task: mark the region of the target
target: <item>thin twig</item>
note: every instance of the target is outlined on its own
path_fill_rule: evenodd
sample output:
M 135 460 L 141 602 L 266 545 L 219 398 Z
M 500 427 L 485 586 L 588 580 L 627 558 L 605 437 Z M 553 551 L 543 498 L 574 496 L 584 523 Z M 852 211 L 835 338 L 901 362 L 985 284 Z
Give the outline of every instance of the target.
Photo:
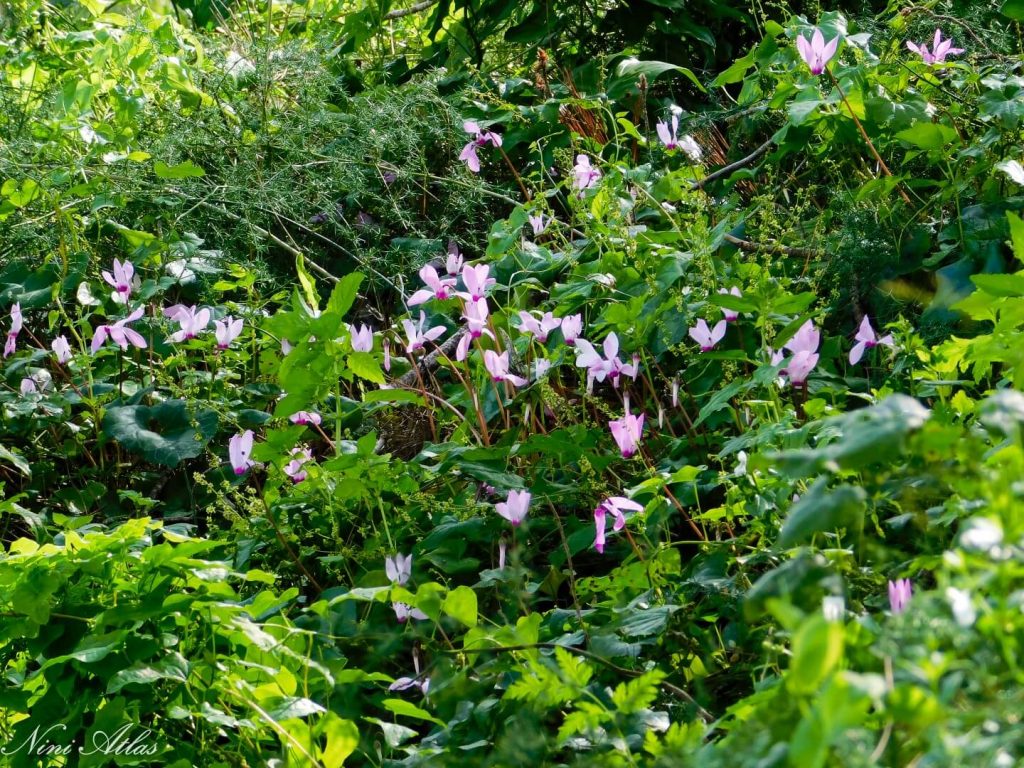
M 741 250 L 749 252 L 760 252 L 804 258 L 819 258 L 824 256 L 824 252 L 809 248 L 787 246 L 772 242 L 756 242 L 741 239 L 727 233 L 723 239 Z
M 774 143 L 774 136 L 766 141 L 751 153 L 745 157 L 721 168 L 696 181 L 691 183 L 691 190 L 697 190 L 712 182 L 729 175 L 735 171 L 752 164 L 769 151 Z
M 383 15 L 383 20 L 391 20 L 415 14 L 428 9 L 437 4 L 440 0 L 423 0 L 407 8 L 401 9 L 394 9 Z

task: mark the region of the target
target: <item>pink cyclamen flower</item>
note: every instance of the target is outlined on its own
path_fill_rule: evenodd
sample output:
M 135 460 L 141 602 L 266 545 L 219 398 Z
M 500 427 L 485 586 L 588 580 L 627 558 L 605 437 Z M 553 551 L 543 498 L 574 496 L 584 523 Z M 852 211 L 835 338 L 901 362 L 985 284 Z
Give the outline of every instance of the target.
M 531 313 L 524 311 L 519 311 L 520 324 L 518 327 L 521 333 L 534 335 L 540 343 L 545 343 L 551 331 L 561 326 L 561 320 L 554 317 L 551 312 L 546 312 L 539 319 Z
M 890 580 L 888 583 L 888 589 L 891 611 L 895 614 L 900 614 L 904 612 L 912 596 L 912 587 L 910 579 L 898 579 L 895 581 Z
M 91 351 L 95 354 L 108 338 L 118 345 L 122 350 L 126 350 L 130 344 L 138 348 L 147 348 L 147 343 L 143 336 L 126 325 L 141 318 L 144 312 L 144 308 L 140 306 L 128 316 L 116 322 L 112 325 L 100 325 L 95 332 L 91 344 Z
M 424 303 L 432 299 L 445 300 L 451 296 L 451 289 L 456 285 L 456 279 L 451 277 L 441 278 L 433 266 L 425 265 L 419 272 L 420 277 L 427 287 L 417 291 L 409 298 L 408 305 L 413 306 Z
M 507 381 L 517 387 L 527 384 L 527 380 L 509 372 L 509 354 L 507 350 L 499 355 L 495 350 L 484 350 L 484 364 L 493 381 L 498 382 Z
M 616 334 L 612 332 L 607 335 L 603 343 L 604 357 L 597 353 L 592 344 L 583 339 L 577 339 L 577 353 L 576 366 L 588 368 L 588 379 L 600 382 L 608 377 L 616 388 L 620 377 L 624 375 L 635 379 L 639 372 L 638 359 L 635 355 L 631 364 L 624 364 L 618 356 L 619 348 L 619 342 Z
M 301 425 L 308 425 L 319 426 L 323 420 L 318 412 L 300 411 L 293 414 L 289 417 L 289 421 L 294 424 Z
M 221 320 L 215 321 L 215 335 L 217 342 L 217 348 L 221 350 L 225 350 L 229 348 L 232 342 L 240 336 L 243 328 L 243 320 L 240 318 L 234 318 L 231 316 L 226 316 Z
M 410 617 L 417 620 L 425 620 L 429 617 L 419 609 L 410 607 L 407 603 L 395 602 L 392 605 L 399 623 L 405 623 Z
M 113 262 L 113 273 L 104 270 L 101 272 L 103 279 L 117 291 L 126 301 L 130 294 L 132 287 L 132 279 L 134 275 L 134 265 L 129 261 L 121 262 L 115 258 Z
M 810 69 L 812 75 L 822 75 L 829 61 L 833 58 L 837 51 L 839 42 L 838 36 L 829 42 L 825 42 L 821 29 L 815 28 L 812 38 L 809 42 L 803 35 L 797 37 L 796 44 L 800 55 Z
M 30 377 L 26 377 L 21 380 L 20 387 L 20 394 L 23 396 L 37 392 L 37 386 L 35 380 Z
M 563 317 L 561 321 L 561 330 L 566 344 L 574 347 L 582 332 L 583 323 L 581 314 L 576 314 Z
M 551 219 L 547 217 L 542 213 L 534 214 L 528 215 L 528 220 L 535 238 L 544 232 Z
M 573 169 L 573 187 L 578 190 L 582 194 L 584 190 L 594 187 L 601 178 L 602 174 L 598 168 L 592 167 L 588 155 L 581 154 L 576 157 L 576 163 Z
M 195 306 L 188 307 L 178 306 L 173 317 L 179 324 L 180 329 L 170 336 L 170 340 L 179 343 L 186 340 L 193 339 L 203 330 L 207 327 L 211 318 L 211 312 L 207 307 L 197 310 Z
M 879 338 L 870 323 L 868 316 L 864 315 L 855 338 L 857 342 L 850 352 L 849 357 L 850 364 L 858 364 L 866 350 L 879 345 L 883 345 L 891 347 L 895 347 L 894 340 L 891 334 Z
M 459 251 L 457 243 L 450 241 L 448 247 L 448 254 L 446 260 L 446 272 L 451 277 L 457 277 L 462 269 L 464 260 Z
M 387 557 L 385 561 L 385 570 L 387 578 L 394 584 L 405 585 L 408 581 L 411 575 L 412 555 L 404 556 L 398 552 L 396 555 Z
M 72 351 L 69 343 L 66 337 L 62 335 L 55 338 L 51 344 L 51 347 L 60 364 L 65 364 L 72 358 Z
M 283 470 L 286 475 L 292 479 L 293 483 L 299 483 L 303 481 L 309 476 L 303 465 L 312 460 L 312 454 L 308 448 L 296 447 L 290 451 L 291 460 L 284 466 Z
M 11 326 L 7 334 L 6 342 L 3 355 L 5 358 L 14 353 L 16 346 L 17 337 L 23 326 L 23 317 L 20 306 L 20 302 L 13 304 L 10 312 L 11 322 Z
M 445 333 L 445 326 L 436 326 L 424 332 L 424 326 L 426 322 L 426 318 L 425 313 L 421 310 L 418 325 L 409 319 L 403 319 L 402 324 L 408 339 L 408 343 L 406 348 L 407 354 L 412 354 L 417 351 L 424 349 L 427 342 L 432 342 Z
M 784 344 L 784 348 L 794 353 L 792 357 L 787 363 L 784 373 L 794 385 L 801 386 L 805 384 L 808 376 L 819 360 L 817 352 L 820 341 L 820 333 L 809 319 L 800 328 L 792 338 Z M 781 351 L 772 355 L 773 366 L 779 364 L 775 356 L 781 356 Z
M 801 350 L 796 352 L 787 364 L 786 373 L 791 383 L 798 386 L 805 385 L 807 379 L 810 373 L 816 365 L 819 359 L 819 354 L 805 350 Z
M 639 512 L 643 510 L 643 506 L 625 497 L 615 496 L 606 499 L 594 510 L 595 528 L 595 537 L 594 546 L 598 553 L 603 554 L 606 541 L 605 533 L 606 529 L 606 514 L 612 514 L 614 518 L 613 531 L 619 531 L 624 527 L 626 522 L 624 512 L 629 511 Z
M 527 515 L 531 499 L 531 493 L 528 491 L 518 491 L 514 490 L 509 492 L 505 502 L 499 502 L 495 504 L 495 509 L 499 515 L 507 520 L 514 526 L 519 526 Z
M 700 345 L 702 352 L 706 352 L 711 351 L 724 336 L 726 331 L 727 324 L 726 320 L 721 320 L 712 328 L 709 327 L 704 319 L 699 319 L 695 327 L 690 328 L 688 331 L 689 336 Z
M 942 34 L 940 29 L 936 29 L 931 52 L 929 50 L 928 45 L 923 43 L 918 45 L 910 41 L 906 42 L 908 49 L 920 55 L 924 63 L 928 65 L 940 64 L 944 63 L 947 56 L 959 54 L 965 52 L 964 49 L 952 48 L 952 39 L 942 40 Z
M 474 301 L 466 302 L 463 318 L 466 322 L 466 331 L 460 339 L 456 351 L 456 359 L 461 362 L 467 358 L 472 341 L 486 335 L 494 340 L 494 335 L 487 326 L 489 310 L 485 299 Z
M 385 337 L 382 342 L 383 350 L 383 362 L 385 371 L 390 372 L 391 367 L 391 363 L 390 340 Z
M 660 120 L 656 125 L 656 130 L 659 138 L 667 150 L 682 149 L 694 163 L 699 162 L 702 156 L 702 150 L 692 136 L 685 135 L 681 138 L 677 137 L 679 121 L 678 115 L 673 115 L 671 119 L 671 129 L 668 123 Z
M 233 436 L 229 442 L 229 456 L 230 462 L 236 475 L 244 475 L 249 468 L 256 464 L 250 457 L 253 446 L 254 438 L 254 434 L 252 430 L 247 430 L 244 432 Z
M 626 412 L 621 419 L 610 421 L 609 425 L 612 435 L 616 442 L 623 458 L 631 458 L 637 451 L 642 435 L 645 415 L 641 413 L 638 417 L 628 412 L 628 406 Z
M 723 307 L 722 311 L 724 318 L 727 322 L 732 322 L 738 319 L 739 315 L 738 311 L 728 309 Z M 739 288 L 734 286 L 734 287 L 730 289 L 720 288 L 718 291 L 719 294 L 727 295 L 731 295 L 738 298 L 742 298 L 742 294 Z
M 489 277 L 489 265 L 485 264 L 472 265 L 464 265 L 462 272 L 462 279 L 467 292 L 460 294 L 470 301 L 477 301 L 485 297 L 489 288 L 496 283 L 496 279 Z
M 500 147 L 502 143 L 501 135 L 488 131 L 482 130 L 475 121 L 466 120 L 463 125 L 464 130 L 472 136 L 459 155 L 459 159 L 465 162 L 470 170 L 475 173 L 480 172 L 480 162 L 476 152 L 478 148 L 485 146 L 489 143 L 496 147 Z
M 784 345 L 784 348 L 794 353 L 802 351 L 811 352 L 816 352 L 820 342 L 820 333 L 809 319 L 798 330 Z
M 421 679 L 419 656 L 418 652 L 414 648 L 413 657 L 415 676 L 413 677 L 404 676 L 395 680 L 388 688 L 389 691 L 403 691 L 415 687 L 420 689 L 423 695 L 427 695 L 429 688 L 429 679 L 425 678 Z
M 350 334 L 352 350 L 358 352 L 371 352 L 373 348 L 373 332 L 371 328 L 364 324 L 357 329 L 355 325 L 349 324 L 348 329 Z

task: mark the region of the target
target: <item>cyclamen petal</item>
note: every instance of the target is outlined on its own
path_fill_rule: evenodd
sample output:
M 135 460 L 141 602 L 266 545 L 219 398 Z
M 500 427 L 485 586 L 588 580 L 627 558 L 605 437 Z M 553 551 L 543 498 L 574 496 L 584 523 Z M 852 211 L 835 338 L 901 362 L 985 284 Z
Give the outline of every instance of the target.
M 529 491 L 518 491 L 514 490 L 510 491 L 505 502 L 500 502 L 495 504 L 495 509 L 499 515 L 507 520 L 514 526 L 520 525 L 527 515 L 532 496 Z
M 803 35 L 798 36 L 796 43 L 798 51 L 801 57 L 808 66 L 812 74 L 819 75 L 823 73 L 828 63 L 835 55 L 838 49 L 839 40 L 838 36 L 829 42 L 825 42 L 821 29 L 815 28 L 812 38 L 808 41 Z
M 715 346 L 725 335 L 727 324 L 726 320 L 721 320 L 712 328 L 709 327 L 704 319 L 699 319 L 694 327 L 688 329 L 688 335 L 700 345 L 702 352 L 711 351 Z
M 251 467 L 256 463 L 249 458 L 253 447 L 254 439 L 254 434 L 251 429 L 244 432 L 233 436 L 229 442 L 229 458 L 235 474 L 242 475 Z
M 72 358 L 72 351 L 69 343 L 66 337 L 62 335 L 55 338 L 52 342 L 51 347 L 60 364 L 65 364 Z
M 385 563 L 385 569 L 387 577 L 391 582 L 402 585 L 407 583 L 411 575 L 412 555 L 403 556 L 401 553 L 386 558 Z
M 364 324 L 358 328 L 354 325 L 347 325 L 350 335 L 352 350 L 358 352 L 371 352 L 373 348 L 373 332 L 371 328 Z
M 627 411 L 622 418 L 609 422 L 609 427 L 623 458 L 630 458 L 637 452 L 642 435 L 645 415 L 641 413 L 638 417 Z
M 904 612 L 912 596 L 912 587 L 910 579 L 897 579 L 897 581 L 888 581 L 888 591 L 891 611 L 895 614 L 900 614 Z

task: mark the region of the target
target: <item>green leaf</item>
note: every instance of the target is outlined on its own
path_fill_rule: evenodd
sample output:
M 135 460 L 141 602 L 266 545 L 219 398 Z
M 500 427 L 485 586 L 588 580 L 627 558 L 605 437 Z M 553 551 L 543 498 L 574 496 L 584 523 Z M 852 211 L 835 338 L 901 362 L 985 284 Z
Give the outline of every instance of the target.
M 901 453 L 906 436 L 923 426 L 931 413 L 915 399 L 903 394 L 894 394 L 873 406 L 824 420 L 820 431 L 826 435 L 836 435 L 835 441 L 813 449 L 797 449 L 766 455 L 784 474 L 793 477 L 804 477 L 818 474 L 824 470 L 835 471 L 839 469 L 857 470 L 873 464 L 888 461 Z
M 120 671 L 111 678 L 106 689 L 107 694 L 116 693 L 127 685 L 134 684 L 148 686 L 160 680 L 170 679 L 183 683 L 188 679 L 189 664 L 183 657 L 173 652 L 170 656 L 154 664 L 145 664 L 141 663 Z
M 357 376 L 377 384 L 385 384 L 385 379 L 383 373 L 376 359 L 371 353 L 365 352 L 352 352 L 347 359 L 347 365 Z
M 156 176 L 162 179 L 180 179 L 192 177 L 201 177 L 205 175 L 205 171 L 201 167 L 197 166 L 190 161 L 186 161 L 173 166 L 169 166 L 161 161 L 154 162 L 154 172 Z
M 624 59 L 617 64 L 614 76 L 608 80 L 606 91 L 608 98 L 613 99 L 620 98 L 636 88 L 636 84 L 642 74 L 650 82 L 666 72 L 673 71 L 680 73 L 692 82 L 702 92 L 706 91 L 693 72 L 687 68 L 660 61 L 643 61 L 630 57 Z
M 314 313 L 319 309 L 319 297 L 316 288 L 315 281 L 306 269 L 303 255 L 301 253 L 296 255 L 296 269 L 299 281 L 307 304 Z
M 318 757 L 325 768 L 340 768 L 357 747 L 359 742 L 359 730 L 355 723 L 349 720 L 343 719 L 333 712 L 329 711 L 319 720 L 318 728 L 326 738 L 326 744 Z
M 792 660 L 786 676 L 786 685 L 789 690 L 797 694 L 810 694 L 815 692 L 825 678 L 839 662 L 843 655 L 844 637 L 843 625 L 839 622 L 827 621 L 821 614 L 814 614 L 799 629 L 794 636 L 792 646 Z
M 1024 21 L 1024 0 L 1006 0 L 1000 9 L 1002 14 L 1015 21 Z
M 198 457 L 216 433 L 218 424 L 217 412 L 210 410 L 192 410 L 186 402 L 181 400 L 169 400 L 154 406 L 114 406 L 107 409 L 103 422 L 104 433 L 118 442 L 125 448 L 153 463 L 169 467 L 175 467 L 186 459 Z
M 1012 212 L 1007 212 L 1008 219 L 1011 237 L 1011 244 L 1015 258 L 1020 262 L 1024 262 L 1024 219 Z
M 861 487 L 846 485 L 827 491 L 828 478 L 820 477 L 792 508 L 783 525 L 779 541 L 781 546 L 790 547 L 808 540 L 815 534 L 840 528 L 861 528 L 866 504 L 866 493 Z
M 31 477 L 31 468 L 28 462 L 22 456 L 3 446 L 0 446 L 0 460 L 6 461 L 14 466 L 23 474 L 27 477 Z
M 631 714 L 639 712 L 650 707 L 657 698 L 659 687 L 666 674 L 660 670 L 655 669 L 635 679 L 619 684 L 612 694 L 612 700 L 619 714 Z
M 382 706 L 387 710 L 397 715 L 431 722 L 443 727 L 447 725 L 445 722 L 432 716 L 429 712 L 416 706 L 410 702 L 400 699 L 386 699 L 382 702 Z
M 357 272 L 349 274 L 342 278 L 335 287 L 328 301 L 327 311 L 343 317 L 351 307 L 357 297 L 359 287 L 363 279 L 363 275 Z
M 470 628 L 475 627 L 477 623 L 478 611 L 477 596 L 473 589 L 466 586 L 459 586 L 447 595 L 442 605 L 442 611 Z
M 970 277 L 971 281 L 979 288 L 992 296 L 1009 297 L 1017 297 L 1024 296 L 1024 272 L 1015 274 L 977 274 Z
M 925 150 L 940 150 L 948 144 L 955 141 L 959 141 L 959 137 L 955 129 L 939 123 L 922 122 L 895 134 L 896 138 L 907 143 Z

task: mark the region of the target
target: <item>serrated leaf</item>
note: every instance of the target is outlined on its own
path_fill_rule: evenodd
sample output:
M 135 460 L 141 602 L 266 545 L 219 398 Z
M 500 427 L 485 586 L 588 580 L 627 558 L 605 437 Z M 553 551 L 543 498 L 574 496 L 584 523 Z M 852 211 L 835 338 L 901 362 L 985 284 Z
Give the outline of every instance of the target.
M 361 378 L 365 379 L 377 384 L 385 384 L 385 378 L 379 364 L 376 359 L 371 353 L 365 352 L 351 352 L 347 359 L 347 364 L 351 371 Z
M 362 273 L 354 272 L 343 277 L 334 288 L 328 302 L 327 311 L 343 317 L 351 307 L 358 295 L 358 291 L 363 278 Z

